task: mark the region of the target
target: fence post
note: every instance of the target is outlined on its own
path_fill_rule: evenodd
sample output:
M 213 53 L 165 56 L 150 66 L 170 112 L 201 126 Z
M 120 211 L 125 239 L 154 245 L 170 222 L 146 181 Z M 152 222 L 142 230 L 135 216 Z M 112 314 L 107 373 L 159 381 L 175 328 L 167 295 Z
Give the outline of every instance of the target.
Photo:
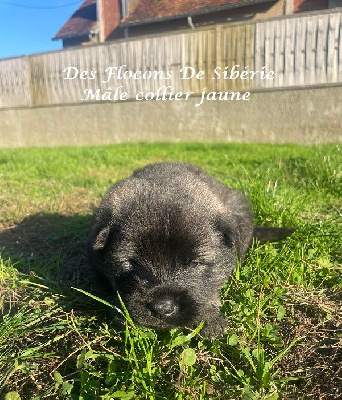
M 223 46 L 223 32 L 222 25 L 217 25 L 216 28 L 215 32 L 216 40 L 216 51 L 215 58 L 216 64 L 215 62 L 215 67 L 223 67 L 224 62 L 224 58 L 223 53 L 224 55 Z M 219 91 L 221 88 L 220 80 L 215 80 L 215 84 L 214 87 L 215 91 Z
M 27 87 L 29 99 L 29 107 L 33 107 L 35 105 L 34 102 L 34 90 L 32 77 L 32 73 L 30 60 L 30 56 L 28 55 L 25 56 L 26 67 L 26 71 Z

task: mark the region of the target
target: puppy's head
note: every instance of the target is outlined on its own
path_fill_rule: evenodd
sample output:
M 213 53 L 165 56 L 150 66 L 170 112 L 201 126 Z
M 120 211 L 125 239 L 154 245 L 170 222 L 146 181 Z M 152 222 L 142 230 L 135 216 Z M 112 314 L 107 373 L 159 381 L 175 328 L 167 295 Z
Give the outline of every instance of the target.
M 113 289 L 118 291 L 123 299 L 131 316 L 136 323 L 149 326 L 167 328 L 178 326 L 191 326 L 202 319 L 204 309 L 219 302 L 218 291 L 236 265 L 237 247 L 228 221 L 223 222 L 215 211 L 185 199 L 171 200 L 166 196 L 159 195 L 153 199 L 148 196 L 143 196 L 133 204 L 126 204 L 121 207 L 119 215 L 100 230 L 93 241 L 92 250 L 97 254 L 98 266 L 103 275 L 111 282 Z

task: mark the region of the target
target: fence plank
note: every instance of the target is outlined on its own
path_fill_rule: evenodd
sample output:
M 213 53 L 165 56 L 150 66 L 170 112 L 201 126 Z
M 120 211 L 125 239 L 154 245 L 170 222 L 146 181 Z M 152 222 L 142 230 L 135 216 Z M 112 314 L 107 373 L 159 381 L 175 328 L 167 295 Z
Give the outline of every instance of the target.
M 305 63 L 305 82 L 308 84 L 313 84 L 315 81 L 315 38 L 314 34 L 315 32 L 314 27 L 314 23 L 310 17 L 306 18 L 306 40 Z
M 21 58 L 11 59 L 5 60 L 1 60 L 0 67 L 0 107 L 27 106 L 31 105 L 29 81 L 29 73 L 27 59 L 28 58 L 25 57 Z
M 274 86 L 282 87 L 284 80 L 284 72 L 285 56 L 284 58 L 285 50 L 284 29 L 284 25 L 283 21 L 275 21 L 274 40 L 274 72 L 275 70 Z
M 327 63 L 326 56 L 327 52 L 326 43 L 326 30 L 324 24 L 324 19 L 321 15 L 318 19 L 317 38 L 316 64 L 318 76 L 317 77 L 320 82 L 325 83 L 327 78 L 326 75 L 326 67 Z
M 340 14 L 332 14 L 329 16 L 328 27 L 328 39 L 327 44 L 328 42 L 327 57 L 327 80 L 330 82 L 336 82 L 338 77 L 338 42 L 339 38 L 338 36 L 339 32 L 340 18 Z
M 338 82 L 341 82 L 342 80 L 342 13 L 340 13 L 339 16 L 339 31 L 338 36 L 339 40 L 337 44 L 338 50 L 337 48 L 338 58 Z

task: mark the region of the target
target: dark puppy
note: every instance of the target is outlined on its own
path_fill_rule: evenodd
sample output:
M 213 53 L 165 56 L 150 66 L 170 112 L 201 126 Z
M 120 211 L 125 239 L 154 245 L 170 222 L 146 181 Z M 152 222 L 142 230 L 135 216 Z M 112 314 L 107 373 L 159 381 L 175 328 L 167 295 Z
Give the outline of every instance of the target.
M 182 326 L 192 327 L 204 320 L 204 335 L 214 337 L 223 333 L 226 322 L 220 311 L 219 291 L 236 266 L 237 257 L 242 257 L 251 243 L 253 234 L 253 218 L 246 198 L 240 193 L 221 184 L 199 168 L 189 164 L 175 163 L 161 163 L 147 166 L 134 172 L 133 177 L 115 183 L 105 196 L 95 217 L 89 239 L 89 256 L 91 265 L 110 283 L 114 291 L 118 291 L 123 299 L 133 320 L 138 324 L 154 327 L 168 328 Z

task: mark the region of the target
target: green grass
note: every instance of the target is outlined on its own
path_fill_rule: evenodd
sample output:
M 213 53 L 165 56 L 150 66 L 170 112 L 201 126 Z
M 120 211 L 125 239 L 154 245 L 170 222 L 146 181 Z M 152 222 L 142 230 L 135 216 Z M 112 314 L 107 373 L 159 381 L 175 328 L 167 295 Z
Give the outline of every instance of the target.
M 341 151 L 338 145 L 307 147 L 291 145 L 225 144 L 123 144 L 103 147 L 0 150 L 0 398 L 11 399 L 243 399 L 337 399 L 339 394 L 341 367 L 338 363 L 341 341 L 341 263 L 339 251 L 341 240 Z M 129 176 L 133 170 L 148 163 L 167 160 L 191 162 L 200 166 L 226 184 L 239 189 L 248 195 L 255 214 L 255 222 L 260 225 L 295 227 L 295 233 L 282 242 L 253 245 L 246 258 L 222 289 L 222 304 L 229 323 L 229 329 L 224 337 L 209 341 L 201 337 L 201 325 L 194 332 L 178 329 L 162 332 L 135 326 L 122 304 L 127 326 L 119 329 L 107 311 L 111 307 L 92 293 L 86 266 L 84 243 L 94 209 L 109 186 L 117 180 Z

